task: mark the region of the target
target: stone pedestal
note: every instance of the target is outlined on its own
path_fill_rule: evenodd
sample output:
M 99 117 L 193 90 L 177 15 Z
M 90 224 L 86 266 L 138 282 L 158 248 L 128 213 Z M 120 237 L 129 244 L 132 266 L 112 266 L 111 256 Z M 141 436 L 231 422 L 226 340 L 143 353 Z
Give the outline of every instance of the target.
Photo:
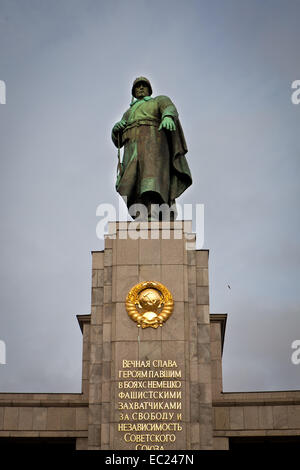
M 195 250 L 195 237 L 191 232 L 191 222 L 155 222 L 151 226 L 146 223 L 119 222 L 110 224 L 104 251 L 92 253 L 92 305 L 89 338 L 89 369 L 86 373 L 85 392 L 89 394 L 89 424 L 88 441 L 90 449 L 165 449 L 212 449 L 212 394 L 209 311 L 208 250 Z M 139 328 L 126 312 L 125 303 L 126 296 L 132 287 L 143 281 L 157 281 L 167 287 L 173 296 L 175 310 L 161 328 Z

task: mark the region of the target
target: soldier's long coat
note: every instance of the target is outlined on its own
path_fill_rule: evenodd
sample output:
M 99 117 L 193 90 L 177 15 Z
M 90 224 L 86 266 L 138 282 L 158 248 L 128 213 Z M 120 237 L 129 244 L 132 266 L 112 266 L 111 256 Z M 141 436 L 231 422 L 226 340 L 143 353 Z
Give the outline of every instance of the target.
M 127 204 L 129 208 L 132 204 L 142 202 L 141 195 L 148 191 L 153 191 L 159 194 L 163 202 L 171 205 L 192 183 L 191 173 L 185 156 L 187 148 L 183 132 L 176 108 L 168 96 L 158 96 L 154 98 L 147 97 L 137 101 L 125 112 L 122 118 L 127 122 L 126 128 L 119 134 L 112 129 L 112 141 L 117 147 L 119 142 L 120 148 L 124 146 L 122 169 L 117 178 L 116 188 L 120 195 L 127 197 Z M 158 130 L 160 123 L 165 116 L 173 117 L 176 127 L 176 131 Z

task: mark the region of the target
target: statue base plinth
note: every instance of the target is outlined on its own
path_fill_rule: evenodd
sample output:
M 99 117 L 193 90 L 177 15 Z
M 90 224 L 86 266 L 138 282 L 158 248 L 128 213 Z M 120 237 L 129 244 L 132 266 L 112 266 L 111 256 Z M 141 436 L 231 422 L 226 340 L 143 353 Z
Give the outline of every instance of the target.
M 212 390 L 208 271 L 208 250 L 195 250 L 195 235 L 191 233 L 191 221 L 176 222 L 122 222 L 110 223 L 104 251 L 92 253 L 93 282 L 92 287 L 92 306 L 89 337 L 89 368 L 86 381 L 86 391 L 89 395 L 89 449 L 145 450 L 212 449 Z M 133 287 L 146 281 L 157 282 L 149 287 L 164 286 L 170 293 L 174 303 L 172 312 L 158 328 L 141 327 L 126 310 L 126 298 Z M 156 300 L 149 296 L 146 301 L 157 307 Z M 166 297 L 162 294 L 162 305 L 166 304 Z

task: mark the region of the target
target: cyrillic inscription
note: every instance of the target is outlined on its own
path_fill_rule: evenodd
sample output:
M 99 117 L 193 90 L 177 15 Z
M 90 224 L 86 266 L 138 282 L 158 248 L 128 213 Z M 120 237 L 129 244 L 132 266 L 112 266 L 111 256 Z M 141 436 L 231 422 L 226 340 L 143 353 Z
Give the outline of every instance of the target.
M 123 359 L 122 364 L 122 369 L 118 371 L 117 394 L 118 401 L 116 405 L 118 412 L 118 420 L 117 431 L 123 433 L 122 438 L 124 442 L 134 444 L 136 449 L 141 449 L 141 442 L 144 449 L 164 449 L 163 444 L 174 443 L 176 439 L 176 433 L 183 431 L 183 408 L 182 373 L 175 360 L 131 360 Z

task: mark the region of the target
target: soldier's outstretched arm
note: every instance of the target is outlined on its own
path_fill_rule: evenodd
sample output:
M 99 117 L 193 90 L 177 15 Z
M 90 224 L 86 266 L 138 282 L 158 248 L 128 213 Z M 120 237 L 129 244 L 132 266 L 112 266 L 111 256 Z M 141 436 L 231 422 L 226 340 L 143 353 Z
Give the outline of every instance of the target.
M 178 113 L 176 108 L 170 98 L 164 95 L 161 95 L 157 97 L 157 98 L 161 115 L 161 122 L 159 128 L 160 131 L 163 128 L 170 131 L 174 131 L 176 130 L 176 126 L 175 122 L 178 117 Z
M 172 117 L 165 116 L 162 120 L 161 122 L 158 130 L 160 131 L 163 128 L 170 131 L 174 131 L 176 130 L 176 126 Z

